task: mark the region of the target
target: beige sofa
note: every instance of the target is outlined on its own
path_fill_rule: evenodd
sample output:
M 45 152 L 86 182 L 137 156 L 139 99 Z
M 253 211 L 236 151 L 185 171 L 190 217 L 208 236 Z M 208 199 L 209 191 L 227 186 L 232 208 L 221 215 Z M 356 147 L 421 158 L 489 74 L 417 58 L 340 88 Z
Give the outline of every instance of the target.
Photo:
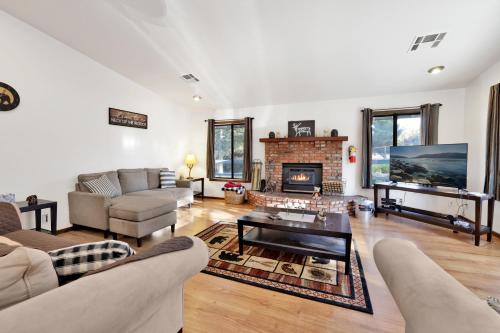
M 110 231 L 115 238 L 120 234 L 136 238 L 138 246 L 141 246 L 141 238 L 170 225 L 173 233 L 175 229 L 177 207 L 190 206 L 193 201 L 193 194 L 190 181 L 177 181 L 177 188 L 160 189 L 160 168 L 154 169 L 120 169 L 116 171 L 112 171 L 79 175 L 75 191 L 68 193 L 70 221 L 74 226 L 85 226 L 105 231 L 105 238 Z M 104 173 L 119 191 L 119 196 L 111 198 L 100 194 L 90 193 L 84 182 L 101 177 Z
M 480 299 L 468 289 L 461 284 L 422 252 L 412 242 L 396 239 L 386 239 L 378 242 L 374 248 L 374 258 L 377 266 L 397 304 L 406 322 L 406 333 L 427 333 L 431 332 L 450 333 L 468 333 L 472 332 L 491 333 L 500 333 L 500 315 L 490 308 L 485 301 Z
M 204 242 L 193 236 L 194 245 L 189 249 L 165 254 L 120 266 L 100 273 L 84 277 L 60 287 L 56 288 L 0 311 L 0 332 L 36 333 L 40 332 L 63 333 L 105 332 L 110 333 L 145 332 L 151 333 L 168 332 L 179 332 L 183 326 L 183 283 L 204 268 L 208 261 L 208 251 Z

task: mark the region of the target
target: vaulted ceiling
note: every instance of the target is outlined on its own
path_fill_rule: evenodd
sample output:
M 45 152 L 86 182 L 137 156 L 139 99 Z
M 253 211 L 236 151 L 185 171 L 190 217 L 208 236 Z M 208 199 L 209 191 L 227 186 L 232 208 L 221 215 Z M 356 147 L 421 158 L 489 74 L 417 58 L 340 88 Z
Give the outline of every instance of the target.
M 486 68 L 500 59 L 500 1 L 495 0 L 289 0 L 10 0 L 0 0 L 0 8 L 95 60 L 174 102 L 192 107 L 213 108 L 241 107 L 390 94 L 462 87 Z M 447 31 L 446 39 L 437 47 L 408 52 L 413 37 Z M 184 73 L 192 73 L 200 79 L 199 84 L 189 84 L 179 78 Z M 435 65 L 446 65 L 446 70 L 438 75 L 429 75 L 426 70 Z M 204 96 L 201 103 L 193 102 L 194 93 Z

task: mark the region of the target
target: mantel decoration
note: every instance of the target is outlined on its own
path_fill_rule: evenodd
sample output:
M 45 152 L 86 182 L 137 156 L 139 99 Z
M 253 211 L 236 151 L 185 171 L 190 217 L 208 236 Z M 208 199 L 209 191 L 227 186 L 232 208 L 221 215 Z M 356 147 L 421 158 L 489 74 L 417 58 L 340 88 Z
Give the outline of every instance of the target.
M 315 135 L 315 121 L 313 120 L 303 120 L 299 121 L 289 121 L 288 124 L 288 137 L 314 137 Z
M 144 114 L 135 113 L 114 108 L 109 108 L 109 124 L 114 125 L 130 127 L 136 128 L 147 129 L 148 127 L 148 116 Z
M 19 95 L 15 89 L 6 83 L 0 82 L 0 111 L 10 111 L 14 109 L 18 106 L 20 102 L 20 98 Z

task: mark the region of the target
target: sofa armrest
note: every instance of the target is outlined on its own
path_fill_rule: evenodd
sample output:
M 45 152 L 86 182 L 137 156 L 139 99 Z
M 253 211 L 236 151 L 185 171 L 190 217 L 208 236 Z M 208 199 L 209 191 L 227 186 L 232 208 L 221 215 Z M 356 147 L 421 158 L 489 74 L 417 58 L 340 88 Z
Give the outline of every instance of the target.
M 191 180 L 186 180 L 182 179 L 184 180 L 176 180 L 176 187 L 183 188 L 192 188 L 192 184 Z
M 203 241 L 193 236 L 193 244 L 191 248 L 161 255 L 121 266 L 93 275 L 87 276 L 24 302 L 15 305 L 0 312 L 0 323 L 4 332 L 71 332 L 75 333 L 92 332 L 124 333 L 133 332 L 177 332 L 182 326 L 182 285 L 189 278 L 204 268 L 208 262 L 208 250 Z M 174 324 L 171 320 L 171 313 L 180 311 L 176 317 L 179 322 Z M 51 310 L 50 315 L 46 315 L 47 308 Z M 23 320 L 26 318 L 36 318 L 36 320 Z
M 461 284 L 421 251 L 411 242 L 399 239 L 385 239 L 378 242 L 374 247 L 373 252 L 376 265 L 396 302 L 406 323 L 406 332 L 478 332 L 487 333 L 500 332 L 500 316 L 483 301 Z
M 82 192 L 75 191 L 68 193 L 70 223 L 78 225 L 86 226 L 103 230 L 109 230 L 109 207 L 111 204 L 111 199 L 108 197 L 101 194 Z

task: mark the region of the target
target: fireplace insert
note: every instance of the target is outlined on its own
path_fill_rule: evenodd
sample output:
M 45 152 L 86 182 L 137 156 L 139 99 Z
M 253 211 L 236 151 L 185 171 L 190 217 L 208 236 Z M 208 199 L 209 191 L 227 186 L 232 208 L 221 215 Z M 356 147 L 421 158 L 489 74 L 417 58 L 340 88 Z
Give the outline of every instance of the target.
M 320 187 L 322 182 L 322 163 L 283 163 L 282 168 L 283 171 L 282 176 L 282 192 L 291 192 L 314 193 L 314 186 Z

